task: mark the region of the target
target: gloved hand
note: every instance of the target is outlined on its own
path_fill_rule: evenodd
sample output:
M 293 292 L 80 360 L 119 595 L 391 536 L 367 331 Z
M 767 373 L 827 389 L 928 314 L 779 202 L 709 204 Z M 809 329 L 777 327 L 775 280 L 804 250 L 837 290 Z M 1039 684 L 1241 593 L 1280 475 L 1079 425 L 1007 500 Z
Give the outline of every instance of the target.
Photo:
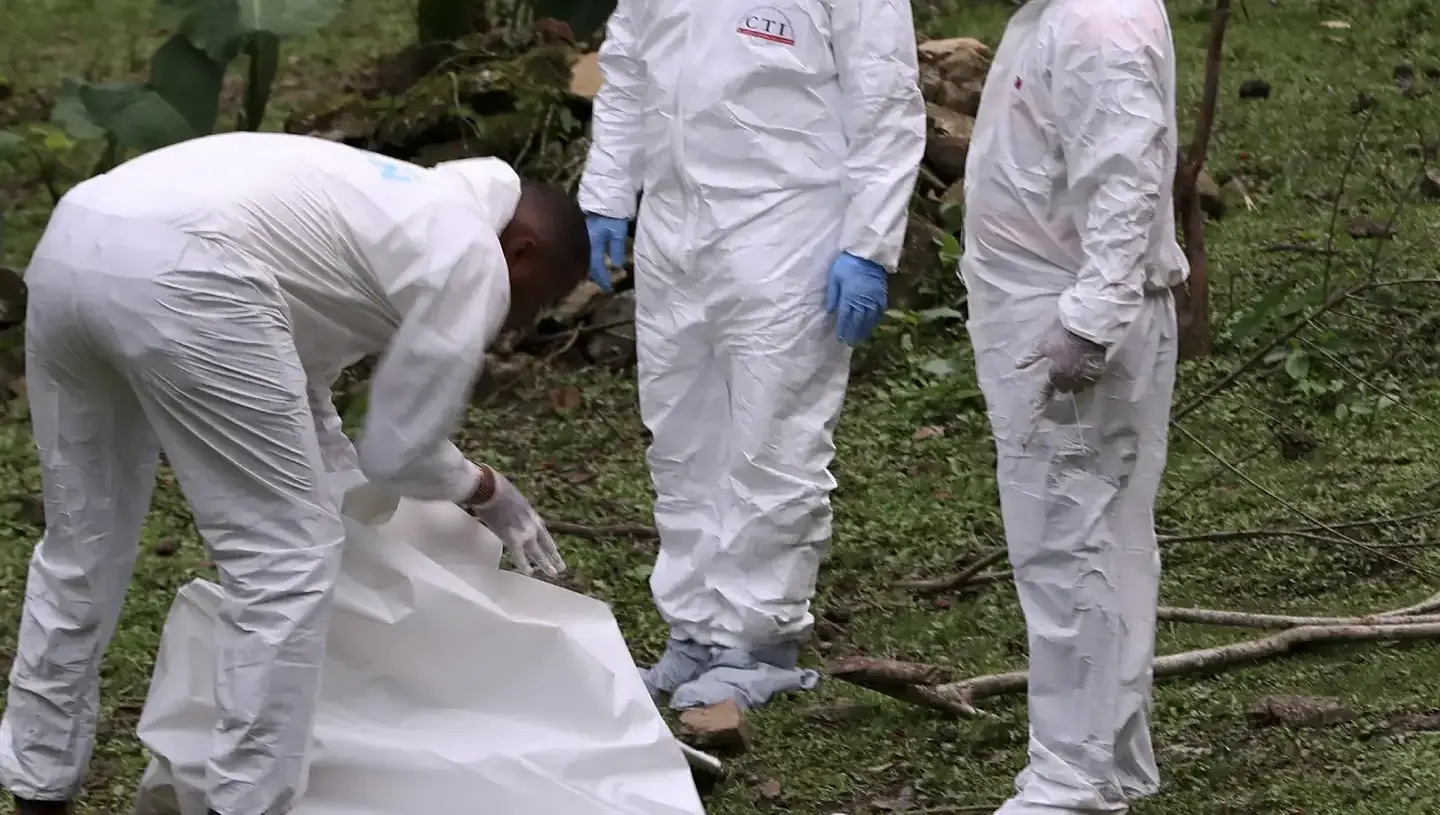
M 475 517 L 500 538 L 517 570 L 524 575 L 532 575 L 536 566 L 545 574 L 553 577 L 567 569 L 557 547 L 540 517 L 520 491 L 506 478 L 487 467 L 482 467 L 481 486 L 476 495 L 486 495 L 487 478 L 492 487 L 488 492 L 490 497 L 482 503 L 471 503 L 471 509 Z
M 1082 391 L 1096 383 L 1104 375 L 1106 359 L 1105 347 L 1070 332 L 1057 322 L 1041 339 L 1032 351 L 1016 363 L 1016 369 L 1026 369 L 1043 359 L 1049 361 L 1047 392 L 1073 393 Z
M 608 293 L 612 291 L 610 268 L 623 266 L 625 259 L 625 241 L 628 234 L 629 223 L 625 220 L 592 214 L 588 214 L 586 220 L 591 250 L 590 279 Z M 609 265 L 605 262 L 608 254 Z
M 887 274 L 880 265 L 844 252 L 833 262 L 829 272 L 826 301 L 826 312 L 836 315 L 836 332 L 838 341 L 852 346 L 866 339 L 881 319 L 887 304 Z

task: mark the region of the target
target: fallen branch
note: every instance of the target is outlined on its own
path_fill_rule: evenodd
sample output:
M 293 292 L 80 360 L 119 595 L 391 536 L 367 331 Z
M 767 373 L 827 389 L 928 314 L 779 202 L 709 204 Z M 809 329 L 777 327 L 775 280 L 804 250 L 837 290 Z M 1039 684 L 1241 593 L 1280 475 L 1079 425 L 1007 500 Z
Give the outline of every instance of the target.
M 977 580 L 986 569 L 1005 559 L 1007 552 L 1003 549 L 993 551 L 971 564 L 961 571 L 955 574 L 939 578 L 900 581 L 894 585 L 895 588 L 919 592 L 923 594 L 948 592 L 967 588 L 980 583 L 993 581 Z
M 1349 617 L 1285 615 L 1217 610 L 1201 608 L 1173 607 L 1162 606 L 1158 610 L 1158 619 L 1169 622 L 1264 629 L 1286 629 L 1309 626 L 1361 626 L 1394 624 L 1394 620 L 1380 615 Z M 1417 615 L 1404 617 L 1406 624 L 1425 624 L 1440 623 L 1440 615 Z
M 1286 655 L 1301 646 L 1324 642 L 1362 642 L 1440 639 L 1440 622 L 1396 623 L 1390 624 L 1344 624 L 1295 627 L 1260 639 L 1158 657 L 1153 664 L 1153 676 L 1158 681 Z M 1027 671 L 1019 671 L 981 676 L 953 683 L 920 685 L 898 681 L 907 676 L 923 675 L 930 667 L 943 674 L 944 668 L 853 657 L 835 664 L 827 671 L 836 678 L 905 701 L 957 716 L 988 716 L 973 705 L 977 700 L 1023 692 L 1029 687 Z M 1398 616 L 1389 611 L 1384 617 Z M 1431 600 L 1440 604 L 1439 595 Z
M 1348 537 L 1320 534 L 1325 530 L 1334 531 L 1390 526 L 1440 516 L 1440 510 L 1431 510 L 1393 517 L 1380 517 L 1307 527 L 1216 531 L 1199 533 L 1158 535 L 1157 540 L 1162 545 L 1203 542 L 1210 543 L 1228 543 L 1270 538 L 1296 538 L 1321 543 L 1358 546 L 1372 552 L 1436 546 L 1440 543 L 1424 542 L 1389 544 L 1363 543 Z M 904 580 L 894 584 L 893 588 L 925 594 L 934 594 L 964 590 L 1010 578 L 1009 571 L 983 571 L 1007 557 L 1004 549 L 994 551 L 960 572 L 937 578 Z M 1438 480 L 1432 487 L 1440 485 Z

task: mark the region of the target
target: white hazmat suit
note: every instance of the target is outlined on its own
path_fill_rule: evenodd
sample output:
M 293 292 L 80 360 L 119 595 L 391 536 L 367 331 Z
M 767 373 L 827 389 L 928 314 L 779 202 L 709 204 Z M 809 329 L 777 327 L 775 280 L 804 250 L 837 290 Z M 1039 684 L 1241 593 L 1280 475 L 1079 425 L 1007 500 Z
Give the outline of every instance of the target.
M 358 468 L 402 497 L 461 501 L 475 490 L 479 471 L 447 438 L 457 427 L 484 356 L 509 311 L 509 278 L 497 235 L 512 217 L 521 193 L 518 176 L 498 159 L 471 159 L 427 170 L 323 140 L 276 134 L 236 133 L 197 139 L 139 157 L 76 187 L 61 201 L 28 267 L 27 378 L 48 526 L 34 552 L 0 740 L 0 781 L 21 799 L 68 800 L 80 786 L 94 744 L 100 660 L 121 613 L 162 444 L 218 569 L 227 598 L 220 616 L 216 738 L 209 768 L 210 806 L 221 815 L 285 812 L 300 794 L 331 596 L 344 532 L 327 476 Z M 342 368 L 370 354 L 383 354 L 373 380 L 365 432 L 356 452 L 342 431 L 328 388 Z
M 605 83 L 595 101 L 592 146 L 578 197 L 583 211 L 622 223 L 638 217 L 634 250 L 641 413 L 653 437 L 648 453 L 662 547 L 650 581 L 656 604 L 673 635 L 665 657 L 646 676 L 653 690 L 672 693 L 672 706 L 697 706 L 731 698 L 743 705 L 761 704 L 777 691 L 814 685 L 815 673 L 794 670 L 799 645 L 814 623 L 808 607 L 831 531 L 832 431 L 842 407 L 851 356 L 827 310 L 827 275 L 839 259 L 875 270 L 881 279 L 897 266 L 912 188 L 924 147 L 924 116 L 909 3 L 899 0 L 718 0 L 712 2 L 619 0 L 598 56 Z
M 1030 759 L 1001 815 L 1060 815 L 1125 811 L 1132 799 L 1155 792 L 1159 781 L 1148 725 L 1160 563 L 1152 508 L 1165 464 L 1168 417 L 1176 367 L 1176 318 L 1169 288 L 1184 282 L 1189 270 L 1176 242 L 1171 190 L 1177 157 L 1173 44 L 1162 0 L 1032 0 L 1010 20 L 985 85 L 966 170 L 965 250 L 960 268 L 969 293 L 969 328 L 997 445 L 997 474 L 1010 557 L 1029 634 Z M 1054 394 L 1037 409 L 1040 394 L 1072 372 L 1057 373 L 1056 336 L 1103 349 L 1103 373 L 1093 386 Z M 1051 362 L 1048 382 L 1045 364 L 1017 368 L 1038 346 Z

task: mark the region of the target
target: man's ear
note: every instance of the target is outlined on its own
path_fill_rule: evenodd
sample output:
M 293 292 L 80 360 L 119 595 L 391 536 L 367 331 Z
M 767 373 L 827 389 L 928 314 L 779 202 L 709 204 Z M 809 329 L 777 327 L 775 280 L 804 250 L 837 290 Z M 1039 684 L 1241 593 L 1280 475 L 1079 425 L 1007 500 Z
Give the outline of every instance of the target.
M 518 234 L 513 238 L 511 250 L 514 257 L 518 260 L 523 259 L 527 260 L 534 255 L 538 242 L 533 233 L 527 230 Z

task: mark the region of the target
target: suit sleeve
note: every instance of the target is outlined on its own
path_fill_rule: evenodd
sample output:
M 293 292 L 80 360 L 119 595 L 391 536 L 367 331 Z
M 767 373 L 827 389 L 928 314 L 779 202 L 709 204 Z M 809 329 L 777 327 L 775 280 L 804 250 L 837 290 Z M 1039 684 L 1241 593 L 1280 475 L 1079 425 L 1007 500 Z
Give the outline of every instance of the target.
M 607 22 L 605 38 L 598 55 L 602 78 L 602 87 L 593 102 L 591 125 L 591 143 L 578 194 L 578 202 L 582 210 L 588 213 L 629 220 L 635 217 L 642 176 L 642 135 L 646 77 L 643 64 L 636 53 L 635 0 L 621 0 Z
M 847 161 L 849 205 L 843 223 L 842 250 L 876 263 L 893 273 L 898 263 L 908 218 L 908 209 L 925 146 L 925 109 L 918 81 L 917 47 L 910 6 L 906 0 L 860 0 L 835 4 L 832 43 L 844 100 L 843 118 L 849 153 Z
M 1144 267 L 1153 229 L 1170 203 L 1164 199 L 1167 167 L 1166 135 L 1168 112 L 1159 70 L 1151 50 L 1119 21 L 1094 20 L 1081 23 L 1078 31 L 1059 42 L 1052 91 L 1069 188 L 1083 203 L 1074 214 L 1074 225 L 1080 236 L 1084 259 L 1073 286 L 1060 297 L 1060 322 L 1072 333 L 1108 347 L 1118 343 L 1143 306 L 1146 271 Z
M 378 364 L 371 386 L 367 418 L 358 449 L 360 465 L 367 477 L 408 499 L 461 501 L 471 495 L 479 479 L 479 471 L 449 439 L 458 430 L 484 362 L 485 350 L 502 328 L 510 303 L 508 268 L 495 233 L 483 220 L 465 216 L 450 207 L 437 207 L 428 214 L 429 223 L 413 233 L 426 236 L 425 250 L 417 256 L 416 267 L 400 277 L 405 282 L 389 294 L 403 320 Z

